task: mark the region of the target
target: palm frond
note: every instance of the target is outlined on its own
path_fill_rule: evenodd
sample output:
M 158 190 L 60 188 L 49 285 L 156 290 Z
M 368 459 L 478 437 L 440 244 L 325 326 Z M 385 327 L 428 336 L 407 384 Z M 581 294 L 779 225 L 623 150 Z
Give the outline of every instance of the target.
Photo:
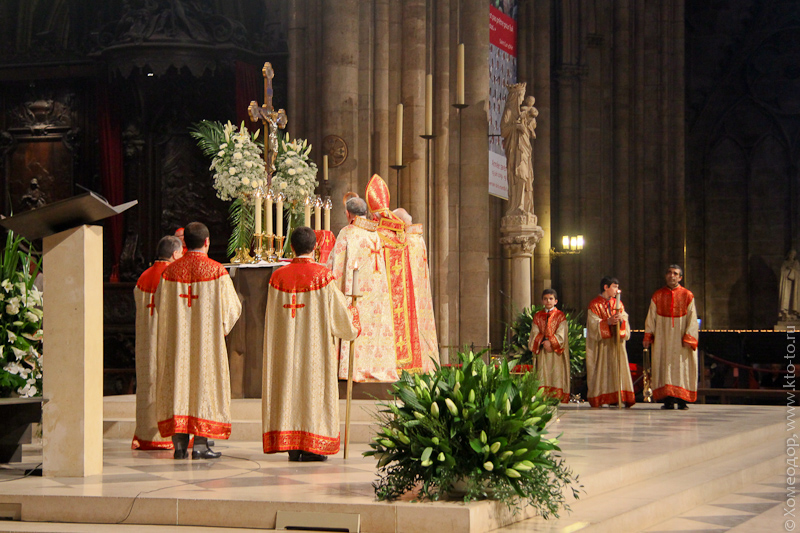
M 228 256 L 233 258 L 238 248 L 249 248 L 254 230 L 254 214 L 250 206 L 246 205 L 242 198 L 237 198 L 232 203 L 229 210 L 229 217 L 232 227 L 232 232 L 228 244 Z
M 205 120 L 193 124 L 189 130 L 191 136 L 198 140 L 198 145 L 206 156 L 213 158 L 220 150 L 220 146 L 224 141 L 224 125 L 217 121 L 212 121 Z

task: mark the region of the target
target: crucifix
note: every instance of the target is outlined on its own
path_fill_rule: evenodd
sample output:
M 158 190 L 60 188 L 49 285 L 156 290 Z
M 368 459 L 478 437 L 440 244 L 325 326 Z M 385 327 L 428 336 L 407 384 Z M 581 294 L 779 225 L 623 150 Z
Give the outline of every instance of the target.
M 272 176 L 275 170 L 275 162 L 278 151 L 278 145 L 277 128 L 284 129 L 289 121 L 284 109 L 274 110 L 272 102 L 273 94 L 272 80 L 274 76 L 274 71 L 270 62 L 266 62 L 262 70 L 264 81 L 264 103 L 259 107 L 256 101 L 252 101 L 248 107 L 248 112 L 253 122 L 261 121 L 264 126 L 265 142 L 263 151 L 267 177 L 267 184 L 271 186 Z

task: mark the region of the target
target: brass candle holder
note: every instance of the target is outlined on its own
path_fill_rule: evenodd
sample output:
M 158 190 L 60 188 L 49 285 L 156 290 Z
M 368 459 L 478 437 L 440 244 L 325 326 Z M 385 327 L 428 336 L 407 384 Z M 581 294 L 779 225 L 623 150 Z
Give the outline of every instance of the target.
M 275 238 L 278 242 L 278 244 L 275 249 L 276 259 L 276 261 L 283 257 L 283 248 L 285 237 L 286 236 L 276 236 Z
M 263 260 L 264 257 L 263 240 L 265 234 L 263 233 L 255 233 L 254 237 L 256 240 L 256 246 L 252 253 L 254 253 L 253 262 L 257 263 Z

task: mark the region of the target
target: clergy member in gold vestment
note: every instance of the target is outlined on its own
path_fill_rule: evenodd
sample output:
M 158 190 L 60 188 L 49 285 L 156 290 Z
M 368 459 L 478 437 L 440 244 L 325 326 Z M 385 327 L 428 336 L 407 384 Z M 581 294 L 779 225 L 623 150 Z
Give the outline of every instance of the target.
M 291 264 L 277 269 L 270 278 L 266 313 L 262 391 L 263 449 L 265 453 L 288 451 L 290 461 L 320 461 L 338 452 L 340 447 L 338 382 L 337 375 L 336 337 L 352 342 L 359 334 L 358 313 L 355 307 L 348 307 L 347 299 L 336 286 L 333 274 L 325 266 L 314 263 L 313 254 L 316 238 L 312 228 L 300 227 L 291 232 L 291 245 L 296 257 Z
M 427 276 L 427 261 L 422 244 L 421 238 L 408 238 L 405 222 L 389 209 L 390 199 L 388 187 L 381 177 L 376 174 L 371 178 L 366 190 L 367 205 L 378 224 L 377 232 L 382 246 L 382 255 L 386 266 L 388 287 L 391 304 L 388 310 L 393 327 L 396 361 L 398 372 L 405 370 L 410 373 L 424 372 L 433 367 L 431 359 L 438 362 L 435 327 L 432 318 L 432 304 L 426 303 L 431 296 Z M 420 291 L 420 284 L 428 286 L 426 290 Z M 422 296 L 423 302 L 417 301 Z
M 587 320 L 586 364 L 588 391 L 587 397 L 591 407 L 597 407 L 617 404 L 620 390 L 622 400 L 626 407 L 634 405 L 635 399 L 625 343 L 630 337 L 630 330 L 628 326 L 628 316 L 620 302 L 620 309 L 616 310 L 619 281 L 615 278 L 604 277 L 600 284 L 601 292 L 589 305 Z M 618 333 L 620 338 L 619 345 L 614 335 Z
M 132 449 L 148 450 L 173 449 L 172 439 L 163 439 L 159 433 L 156 414 L 157 344 L 157 327 L 158 315 L 155 309 L 155 294 L 163 272 L 169 264 L 183 256 L 183 245 L 180 239 L 174 236 L 165 236 L 157 243 L 157 261 L 140 276 L 134 289 L 134 296 L 136 308 L 136 333 L 135 348 L 136 370 L 136 426 L 132 442 Z
M 326 263 L 336 279 L 335 284 L 344 294 L 351 294 L 353 271 L 357 269 L 361 297 L 358 301 L 362 332 L 355 346 L 353 378 L 354 382 L 396 382 L 398 377 L 389 287 L 381 240 L 377 232 L 378 224 L 366 218 L 367 212 L 366 202 L 358 197 L 352 197 L 345 203 L 349 224 L 340 231 L 333 250 Z M 348 379 L 349 350 L 350 342 L 343 340 L 338 343 L 339 379 Z
M 189 434 L 195 435 L 192 459 L 215 458 L 221 454 L 208 449 L 207 438 L 228 439 L 231 431 L 230 399 L 230 376 L 225 338 L 240 315 L 242 307 L 228 273 L 221 264 L 208 258 L 207 254 L 210 243 L 208 229 L 203 223 L 193 222 L 186 226 L 184 236 L 188 252 L 164 270 L 155 298 L 158 315 L 158 340 L 159 360 L 157 405 L 158 425 L 162 437 L 172 437 L 175 447 L 174 458 L 179 459 L 187 457 Z
M 643 345 L 646 349 L 652 345 L 652 382 L 653 396 L 655 400 L 664 400 L 663 409 L 672 409 L 676 403 L 679 409 L 687 410 L 687 402 L 696 402 L 698 375 L 698 327 L 696 310 L 693 294 L 679 284 L 682 279 L 682 268 L 677 265 L 670 265 L 667 269 L 665 277 L 667 286 L 656 291 L 652 297 L 645 324 L 645 333 Z

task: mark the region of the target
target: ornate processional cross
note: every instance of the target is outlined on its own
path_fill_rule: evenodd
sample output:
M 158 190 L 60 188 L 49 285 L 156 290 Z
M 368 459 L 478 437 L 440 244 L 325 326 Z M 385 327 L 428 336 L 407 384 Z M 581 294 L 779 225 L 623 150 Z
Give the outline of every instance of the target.
M 273 94 L 272 80 L 274 76 L 274 71 L 270 63 L 266 62 L 262 70 L 264 81 L 264 104 L 259 107 L 256 101 L 252 101 L 248 107 L 249 114 L 253 122 L 262 121 L 264 128 L 264 157 L 268 186 L 271 185 L 272 176 L 275 171 L 275 161 L 277 157 L 278 147 L 277 128 L 284 129 L 289 121 L 284 109 L 274 110 L 272 102 Z
M 192 287 L 190 283 L 188 290 L 188 294 L 180 294 L 179 297 L 183 298 L 187 298 L 188 307 L 191 308 L 192 306 L 192 300 L 197 298 L 198 300 L 199 296 L 195 294 L 194 296 L 192 293 Z
M 283 308 L 287 309 L 291 309 L 291 318 L 295 318 L 296 314 L 296 310 L 305 307 L 305 304 L 296 304 L 296 294 L 292 293 L 292 304 L 283 304 Z

